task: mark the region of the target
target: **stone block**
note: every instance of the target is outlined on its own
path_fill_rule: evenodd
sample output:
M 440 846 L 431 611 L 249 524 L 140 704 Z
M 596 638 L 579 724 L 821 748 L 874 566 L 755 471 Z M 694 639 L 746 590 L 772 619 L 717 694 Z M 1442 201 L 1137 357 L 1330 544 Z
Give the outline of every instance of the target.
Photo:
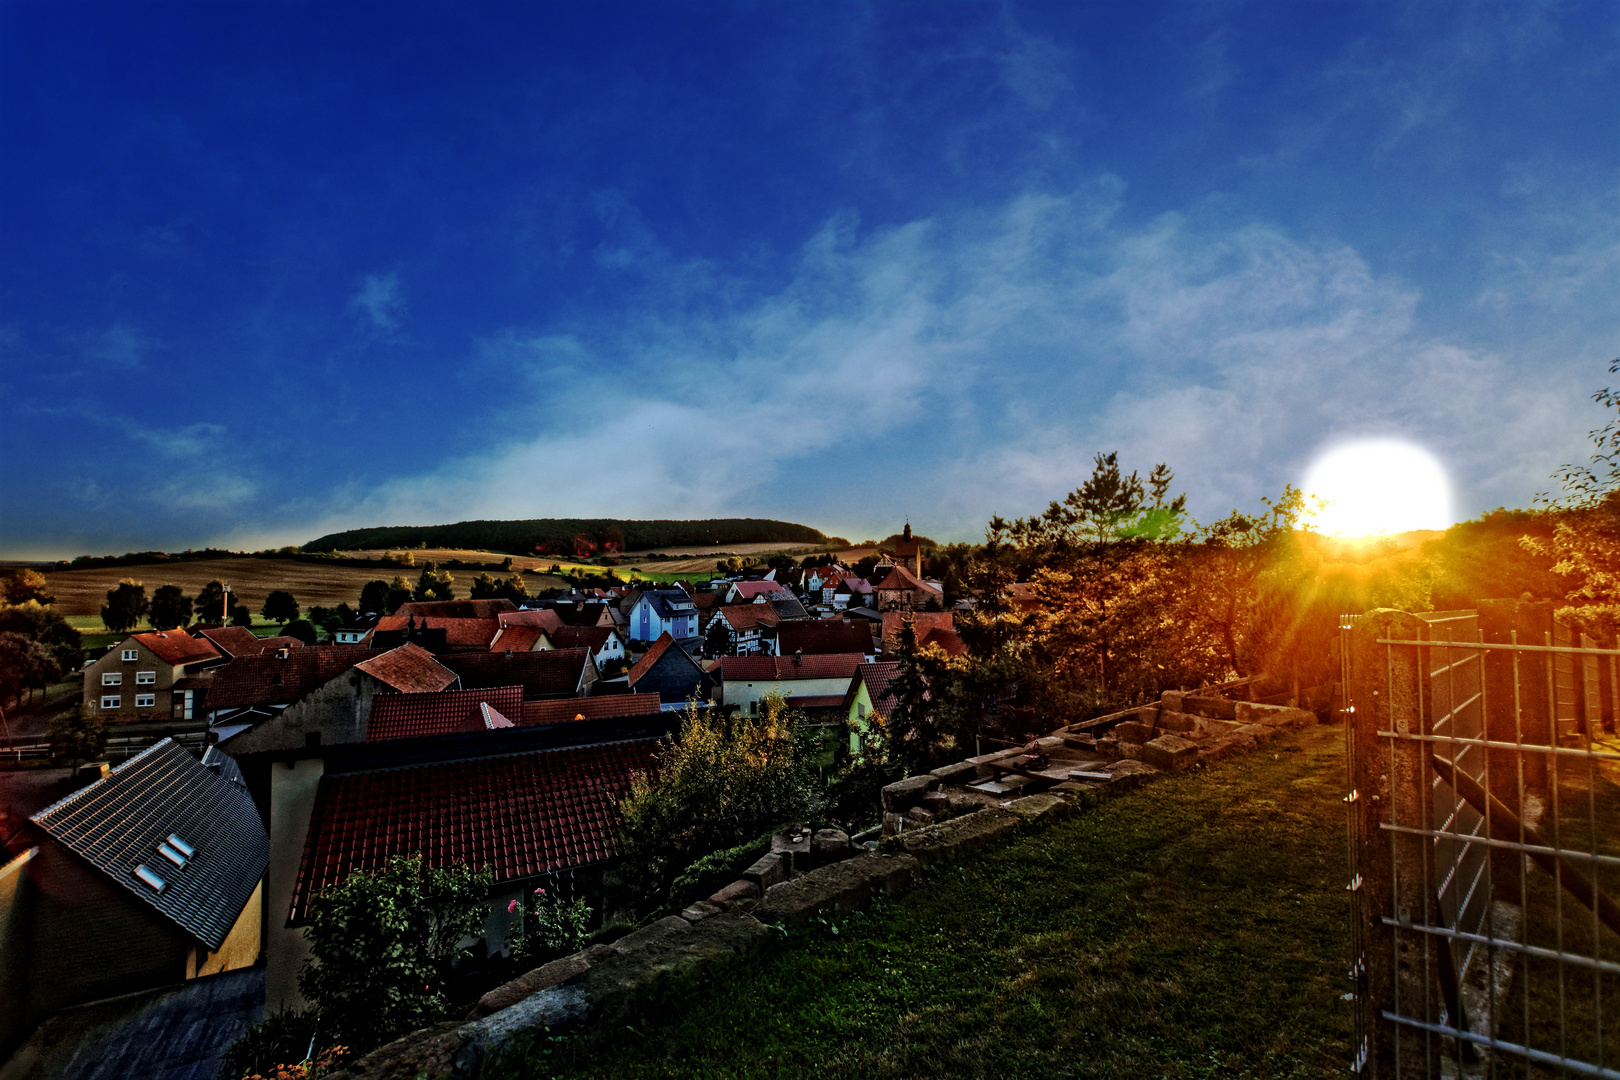
M 1162 771 L 1172 771 L 1186 768 L 1196 763 L 1198 759 L 1199 748 L 1196 743 L 1175 735 L 1162 735 L 1143 746 L 1141 750 L 1141 761 Z
M 904 816 L 908 829 L 927 825 L 932 823 L 936 816 L 934 812 L 918 805 L 906 810 Z
M 933 770 L 930 774 L 940 781 L 940 785 L 959 785 L 969 782 L 977 776 L 977 766 L 969 761 L 961 761 Z
M 885 811 L 882 816 L 882 830 L 881 835 L 885 837 L 897 835 L 903 831 L 906 826 L 904 815 L 892 812 Z
M 1249 736 L 1258 744 L 1262 745 L 1274 738 L 1278 732 L 1278 728 L 1260 724 L 1247 724 L 1237 728 L 1235 734 Z
M 1182 711 L 1214 719 L 1235 719 L 1237 703 L 1226 698 L 1214 697 L 1200 697 L 1188 695 L 1182 699 Z
M 924 793 L 937 787 L 940 782 L 938 778 L 928 774 L 909 777 L 886 786 L 881 791 L 882 806 L 885 811 L 902 812 L 916 804 Z
M 949 860 L 963 852 L 983 847 L 995 840 L 1016 830 L 1022 822 L 1017 815 L 998 807 L 988 807 L 970 814 L 926 827 L 901 833 L 899 840 L 901 847 L 921 863 L 927 864 Z
M 584 1009 L 591 1021 L 611 1020 L 617 1016 L 634 993 L 661 980 L 758 952 L 770 935 L 770 929 L 752 917 L 724 914 L 687 925 L 683 932 L 663 927 L 676 917 L 666 918 L 618 942 L 619 954 L 592 966 L 578 984 L 545 991 L 508 1011 L 496 1014 L 481 1023 L 489 1024 L 532 1005 L 539 1007 L 547 996 L 563 990 L 577 990 L 583 995 Z M 632 939 L 636 939 L 630 949 L 624 946 Z M 779 890 L 792 882 L 773 887 Z
M 1161 714 L 1161 706 L 1156 703 L 1142 706 L 1135 711 L 1138 722 L 1153 726 L 1158 720 Z
M 1116 737 L 1109 735 L 1096 739 L 1095 751 L 1103 757 L 1119 757 L 1118 748 L 1121 742 Z
M 467 1018 L 476 1020 L 510 1006 L 542 990 L 564 983 L 585 973 L 591 965 L 584 955 L 576 953 L 550 962 L 535 969 L 488 992 L 481 997 Z
M 822 867 L 798 878 L 772 887 L 753 915 L 761 923 L 799 925 L 818 915 L 833 913 L 846 914 L 864 905 L 875 893 L 893 897 L 910 886 L 918 866 L 917 860 L 908 855 L 863 854 Z
M 742 872 L 741 877 L 754 883 L 761 892 L 787 878 L 786 860 L 782 853 L 768 853 L 757 860 Z
M 738 880 L 713 894 L 708 898 L 708 902 L 726 911 L 731 911 L 742 901 L 756 898 L 761 894 L 756 882 L 745 880 Z
M 1139 760 L 1141 756 L 1143 743 L 1121 741 L 1115 750 L 1121 759 Z
M 1160 775 L 1160 770 L 1144 762 L 1133 760 L 1120 760 L 1108 768 L 1111 778 L 1109 788 L 1129 789 Z
M 852 849 L 849 836 L 841 830 L 829 828 L 818 831 L 812 839 L 812 861 L 814 865 L 819 866 L 838 861 L 850 856 Z
M 1063 742 L 1062 735 L 1050 735 L 1034 740 L 1033 750 L 1042 753 L 1049 753 L 1061 746 Z
M 1272 727 L 1299 728 L 1317 723 L 1316 715 L 1308 710 L 1283 706 L 1244 702 L 1237 703 L 1236 719 L 1245 724 L 1259 724 Z
M 1006 808 L 1031 826 L 1037 824 L 1043 825 L 1060 820 L 1072 813 L 1072 807 L 1067 801 L 1053 794 L 1045 793 L 1028 796 L 1014 801 Z
M 1097 743 L 1097 737 L 1088 733 L 1065 735 L 1064 742 L 1065 746 L 1071 749 L 1084 750 L 1095 750 Z
M 336 1080 L 351 1078 L 383 1078 L 405 1080 L 419 1076 L 441 1077 L 453 1075 L 469 1044 L 475 1024 L 446 1021 L 411 1033 L 382 1046 L 359 1060 L 346 1064 L 343 1069 L 325 1074 Z
M 1113 736 L 1122 743 L 1143 744 L 1154 738 L 1156 734 L 1151 726 L 1137 721 L 1126 721 L 1115 725 L 1112 732 Z
M 721 914 L 721 908 L 707 901 L 699 901 L 684 909 L 679 916 L 690 923 L 696 923 L 710 917 Z
M 1179 734 L 1197 731 L 1201 725 L 1199 718 L 1184 712 L 1165 710 L 1160 714 L 1159 725 L 1160 731 Z
M 1184 700 L 1187 695 L 1181 691 L 1163 691 L 1161 695 L 1160 702 L 1161 708 L 1177 711 L 1185 711 L 1183 705 Z
M 945 792 L 936 790 L 924 794 L 919 806 L 923 809 L 936 814 L 949 807 L 952 798 Z
M 771 853 L 782 857 L 785 874 L 802 873 L 811 869 L 811 833 L 808 829 L 800 831 L 789 830 L 773 835 L 771 843 Z

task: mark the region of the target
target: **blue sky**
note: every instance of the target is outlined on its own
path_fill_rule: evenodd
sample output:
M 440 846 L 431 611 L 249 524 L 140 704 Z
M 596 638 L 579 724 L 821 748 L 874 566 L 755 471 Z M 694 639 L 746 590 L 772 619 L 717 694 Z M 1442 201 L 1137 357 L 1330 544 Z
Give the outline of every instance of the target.
M 1405 436 L 1432 450 L 1454 478 L 1459 515 L 1527 503 L 1604 417 L 1589 400 L 1620 341 L 1620 5 L 1594 4 L 1060 3 L 433 4 L 53 3 L 0 2 L 0 554 L 16 557 L 299 542 L 335 528 L 485 517 L 754 515 L 798 520 L 857 539 L 891 532 L 905 516 L 930 536 L 975 539 L 989 514 L 1027 514 L 1081 482 L 1096 451 L 1118 449 L 1131 467 L 1169 461 L 1197 516 L 1210 518 L 1296 483 L 1322 448 L 1359 436 Z

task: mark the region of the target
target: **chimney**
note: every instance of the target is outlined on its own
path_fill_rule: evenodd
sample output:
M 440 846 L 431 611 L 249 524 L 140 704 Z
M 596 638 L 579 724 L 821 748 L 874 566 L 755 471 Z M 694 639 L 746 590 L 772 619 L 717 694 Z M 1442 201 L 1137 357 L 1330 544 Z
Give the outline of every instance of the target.
M 794 661 L 796 667 L 802 664 L 802 648 L 796 650 L 794 656 Z

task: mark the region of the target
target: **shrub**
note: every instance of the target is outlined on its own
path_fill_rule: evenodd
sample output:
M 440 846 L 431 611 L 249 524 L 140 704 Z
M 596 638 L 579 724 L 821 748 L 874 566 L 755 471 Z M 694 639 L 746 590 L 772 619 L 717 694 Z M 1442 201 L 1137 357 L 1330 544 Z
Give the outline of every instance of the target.
M 526 965 L 532 966 L 575 952 L 582 948 L 589 934 L 588 928 L 593 912 L 583 899 L 564 901 L 555 891 L 549 892 L 542 887 L 536 888 L 523 904 L 523 920 L 512 951 Z M 514 912 L 520 901 L 512 901 L 508 908 L 509 913 Z
M 449 1006 L 445 986 L 462 938 L 480 935 L 489 911 L 490 870 L 465 867 L 426 867 L 421 855 L 393 858 L 380 871 L 357 871 L 315 899 L 307 932 L 312 952 L 300 976 L 300 989 L 320 1013 L 321 1027 L 362 1053 L 394 1037 L 442 1018 Z
M 736 879 L 741 872 L 770 851 L 771 831 L 759 838 L 744 844 L 711 853 L 695 861 L 673 879 L 668 892 L 670 906 L 679 909 L 708 896 Z

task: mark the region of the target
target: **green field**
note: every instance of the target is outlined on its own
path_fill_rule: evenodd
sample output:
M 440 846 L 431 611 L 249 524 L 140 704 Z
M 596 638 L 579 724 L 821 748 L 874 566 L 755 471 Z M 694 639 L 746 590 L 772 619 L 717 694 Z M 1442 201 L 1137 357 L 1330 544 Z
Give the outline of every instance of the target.
M 1349 1060 L 1350 1006 L 1340 1001 L 1348 960 L 1342 730 L 1334 726 L 1286 735 L 1259 752 L 1106 802 L 1070 821 L 928 874 L 907 896 L 836 923 L 789 935 L 763 958 L 738 963 L 695 981 L 678 982 L 639 1003 L 626 1023 L 591 1041 L 553 1040 L 498 1075 L 610 1077 L 857 1077 L 1312 1078 L 1342 1074 Z
M 128 636 L 128 632 L 115 634 L 107 631 L 99 616 L 89 615 L 66 615 L 65 620 L 82 634 L 84 649 L 104 648 L 115 644 Z M 265 622 L 256 618 L 250 629 L 256 636 L 263 637 L 277 636 L 282 628 L 282 624 Z M 153 628 L 144 618 L 132 632 L 150 632 Z

